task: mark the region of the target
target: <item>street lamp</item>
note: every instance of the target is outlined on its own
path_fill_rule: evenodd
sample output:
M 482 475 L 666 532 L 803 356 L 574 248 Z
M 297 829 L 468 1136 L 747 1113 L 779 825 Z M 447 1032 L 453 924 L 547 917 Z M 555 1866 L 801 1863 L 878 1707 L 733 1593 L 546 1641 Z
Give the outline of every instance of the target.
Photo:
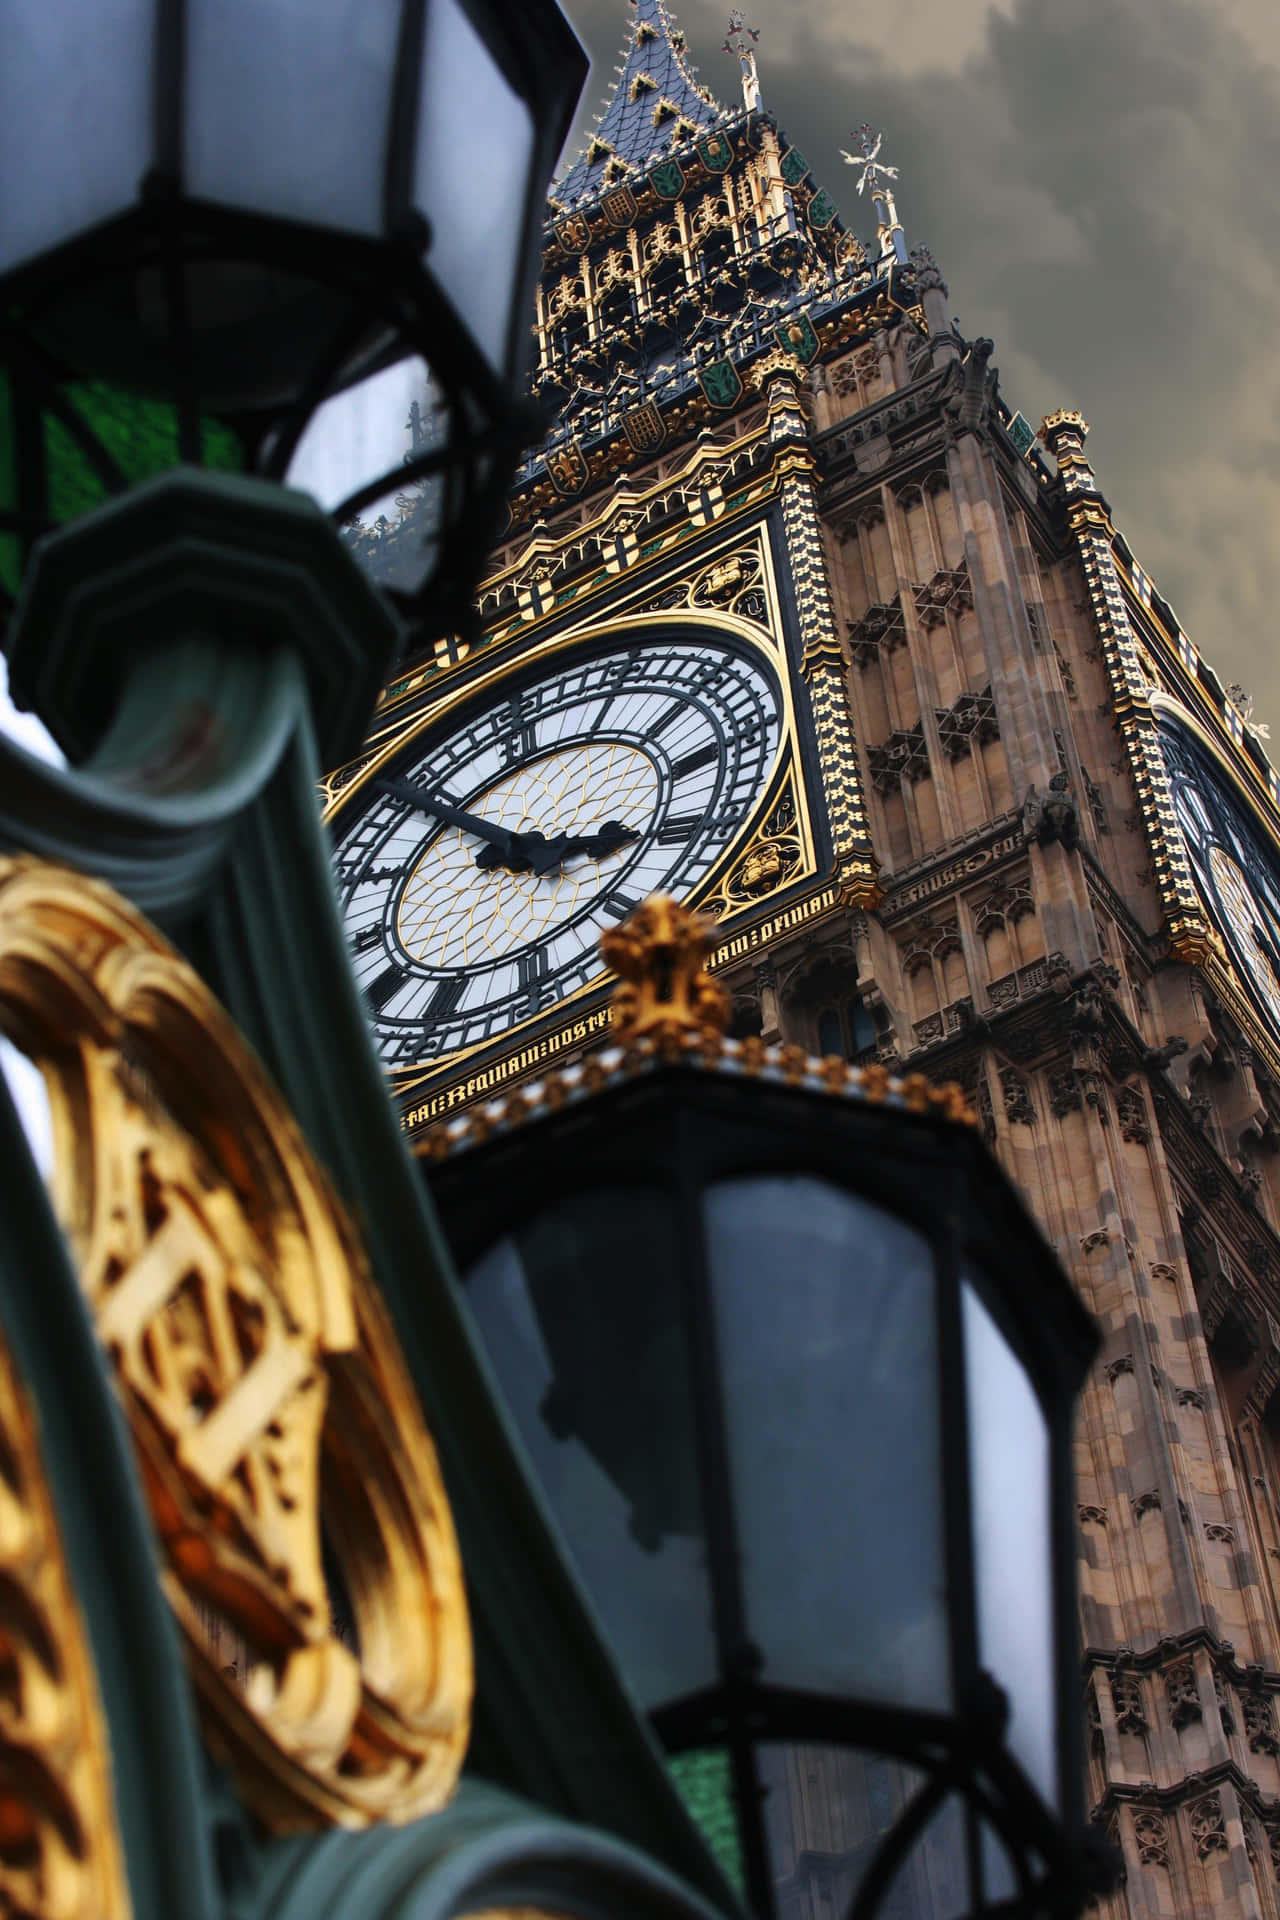
M 434 1134 L 430 1178 L 480 1332 L 539 1478 L 632 1688 L 693 1792 L 716 1798 L 722 1855 L 763 1915 L 790 1908 L 799 1856 L 823 1853 L 839 1913 L 910 1912 L 915 1920 L 1078 1911 L 1085 1888 L 1070 1456 L 1072 1406 L 1097 1335 L 1036 1227 L 968 1124 L 958 1092 L 721 1038 L 709 1022 L 719 990 L 698 969 L 707 938 L 684 910 L 655 899 L 605 943 L 606 958 L 623 975 L 622 1046 Z
M 585 55 L 553 0 L 333 0 L 325 6 L 258 0 L 8 0 L 0 78 L 0 577 L 0 619 L 15 596 L 31 545 L 52 526 L 178 460 L 307 485 L 341 524 L 362 511 L 403 515 L 378 574 L 406 611 L 444 625 L 458 617 L 491 536 L 513 457 L 532 430 L 523 402 L 529 310 L 548 180 L 586 73 Z

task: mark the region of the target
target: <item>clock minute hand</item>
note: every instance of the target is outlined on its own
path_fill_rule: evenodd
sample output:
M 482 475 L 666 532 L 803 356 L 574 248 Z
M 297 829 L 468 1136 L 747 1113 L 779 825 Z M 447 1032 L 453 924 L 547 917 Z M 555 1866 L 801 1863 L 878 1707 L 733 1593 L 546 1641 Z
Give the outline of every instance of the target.
M 381 790 L 415 808 L 425 812 L 447 824 L 455 825 L 483 840 L 500 858 L 477 856 L 477 863 L 486 867 L 502 864 L 514 872 L 527 871 L 533 863 L 524 836 L 495 822 L 487 821 L 456 806 L 441 797 L 401 779 L 383 776 L 375 783 Z

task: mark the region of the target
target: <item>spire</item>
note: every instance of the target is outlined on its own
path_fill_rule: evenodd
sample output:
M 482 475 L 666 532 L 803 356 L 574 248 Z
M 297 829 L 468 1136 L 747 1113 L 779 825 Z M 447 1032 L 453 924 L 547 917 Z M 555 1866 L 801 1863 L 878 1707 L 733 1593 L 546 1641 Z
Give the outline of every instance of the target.
M 899 264 L 906 265 L 908 258 L 904 233 L 897 215 L 893 193 L 886 181 L 898 178 L 898 169 L 878 159 L 883 133 L 874 133 L 868 123 L 862 123 L 856 134 L 859 151 L 854 155 L 842 149 L 844 163 L 862 169 L 855 187 L 860 195 L 868 189 L 876 211 L 882 259 L 895 258 Z
M 555 207 L 567 210 L 591 200 L 624 177 L 647 169 L 674 148 L 722 124 L 730 116 L 699 81 L 688 61 L 685 36 L 673 20 L 663 0 L 628 0 L 629 20 L 618 77 L 582 153 L 552 187 L 549 197 Z
M 737 58 L 741 71 L 744 102 L 749 112 L 758 109 L 760 102 L 760 88 L 754 48 L 759 39 L 759 30 L 747 25 L 742 10 L 734 8 L 730 14 L 727 37 L 723 49 Z

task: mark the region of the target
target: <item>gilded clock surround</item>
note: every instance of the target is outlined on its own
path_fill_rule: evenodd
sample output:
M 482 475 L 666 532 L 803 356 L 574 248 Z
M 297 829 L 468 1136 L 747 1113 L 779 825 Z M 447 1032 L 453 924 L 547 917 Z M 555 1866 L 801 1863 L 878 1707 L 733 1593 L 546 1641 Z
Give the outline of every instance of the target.
M 211 1743 L 247 1782 L 258 1816 L 271 1827 L 410 1819 L 443 1805 L 454 1788 L 467 1744 L 471 1690 L 470 1639 L 457 1545 L 433 1447 L 358 1239 L 274 1088 L 197 975 L 137 912 L 103 884 L 39 861 L 0 861 L 0 1018 L 10 1036 L 42 1069 L 53 1115 L 55 1202 L 128 1417 L 165 1560 L 163 1583 L 185 1640 Z
M 622 593 L 623 578 L 607 574 L 609 616 L 601 620 L 588 602 L 580 619 L 537 636 L 537 627 L 551 628 L 553 617 L 523 623 L 503 645 L 495 642 L 388 695 L 368 754 L 329 782 L 325 818 L 333 830 L 369 782 L 439 730 L 442 735 L 466 706 L 497 702 L 505 685 L 536 676 L 585 645 L 601 649 L 678 622 L 681 632 L 725 634 L 763 655 L 780 682 L 783 710 L 782 742 L 774 776 L 751 820 L 689 899 L 726 922 L 724 953 L 737 922 L 784 910 L 805 919 L 840 907 L 838 892 L 825 886 L 812 824 L 822 763 L 811 760 L 800 723 L 772 545 L 765 522 L 743 527 L 737 511 L 733 531 L 678 571 L 637 565 L 635 586 Z M 608 1015 L 598 1001 L 606 977 L 602 974 L 547 1013 L 510 1028 L 500 1043 L 484 1043 L 451 1055 L 434 1069 L 406 1067 L 391 1074 L 398 1092 L 409 1103 L 405 1122 L 411 1130 L 431 1117 L 529 1070 L 604 1030 Z

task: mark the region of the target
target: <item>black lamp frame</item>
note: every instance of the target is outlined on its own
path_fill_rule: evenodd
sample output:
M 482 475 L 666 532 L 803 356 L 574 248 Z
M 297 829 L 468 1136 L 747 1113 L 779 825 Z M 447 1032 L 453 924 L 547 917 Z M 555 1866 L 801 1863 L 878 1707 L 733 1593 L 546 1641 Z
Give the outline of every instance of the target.
M 556 1200 L 599 1186 L 662 1185 L 676 1200 L 684 1258 L 682 1271 L 720 1678 L 716 1686 L 654 1712 L 654 1730 L 672 1754 L 712 1744 L 729 1749 L 750 1897 L 759 1915 L 774 1913 L 754 1748 L 768 1738 L 827 1743 L 871 1750 L 922 1770 L 925 1782 L 884 1838 L 853 1903 L 849 1920 L 871 1916 L 922 1829 L 950 1791 L 958 1791 L 1000 1833 L 1020 1878 L 1016 1900 L 974 1910 L 1022 1915 L 1077 1913 L 1098 1874 L 1085 1840 L 1070 1439 L 1073 1404 L 1098 1337 L 1034 1223 L 971 1129 L 929 1116 L 674 1065 L 523 1125 L 431 1167 L 429 1183 L 461 1271 Z M 952 1663 L 958 1709 L 954 1715 L 866 1705 L 772 1687 L 760 1678 L 761 1656 L 747 1638 L 714 1320 L 699 1207 L 707 1186 L 732 1176 L 807 1173 L 862 1196 L 926 1233 L 934 1257 L 939 1334 L 943 1494 Z M 986 1305 L 1028 1370 L 1047 1417 L 1050 1437 L 1052 1580 L 1060 1813 L 1048 1808 L 1001 1744 L 1006 1703 L 978 1664 L 959 1269 L 963 1255 Z M 975 1823 L 970 1820 L 970 1882 L 981 1888 Z
M 155 270 L 163 288 L 167 361 L 159 376 L 151 358 L 124 376 L 176 408 L 179 459 L 201 464 L 202 416 L 212 412 L 242 438 L 248 472 L 281 481 L 309 419 L 322 401 L 409 352 L 423 356 L 450 413 L 446 443 L 393 468 L 350 495 L 331 515 L 340 525 L 389 490 L 443 472 L 447 489 L 438 547 L 448 553 L 449 580 L 432 579 L 416 594 L 386 589 L 410 620 L 430 616 L 432 631 L 465 621 L 468 594 L 492 541 L 513 462 L 542 426 L 525 393 L 530 353 L 527 306 L 540 259 L 545 187 L 567 132 L 586 69 L 585 55 L 554 0 L 535 8 L 461 0 L 473 25 L 533 114 L 534 133 L 503 370 L 492 367 L 431 270 L 429 225 L 410 202 L 423 44 L 430 0 L 402 0 L 384 172 L 382 236 L 357 236 L 187 198 L 181 177 L 186 0 L 153 0 L 152 160 L 129 210 L 0 276 L 0 371 L 10 370 L 16 446 L 16 507 L 0 509 L 0 532 L 17 534 L 24 571 L 32 546 L 52 525 L 44 453 L 43 415 L 51 415 L 67 431 L 109 495 L 126 490 L 132 482 L 60 388 L 66 380 L 119 377 L 119 367 L 50 351 L 40 342 L 40 319 L 66 297 L 127 275 Z M 188 269 L 223 260 L 260 265 L 335 292 L 335 318 L 311 351 L 309 370 L 286 402 L 218 410 L 202 398 L 191 352 Z

